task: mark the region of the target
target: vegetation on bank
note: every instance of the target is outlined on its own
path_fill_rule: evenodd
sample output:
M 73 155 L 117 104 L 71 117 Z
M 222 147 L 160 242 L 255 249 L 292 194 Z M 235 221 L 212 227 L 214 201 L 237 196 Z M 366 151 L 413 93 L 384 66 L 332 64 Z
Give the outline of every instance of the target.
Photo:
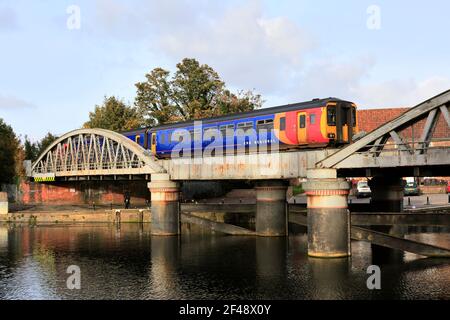
M 24 176 L 25 172 L 23 164 L 23 160 L 30 160 L 34 161 L 57 137 L 49 133 L 41 140 L 33 143 L 25 136 L 24 142 L 22 144 L 19 138 L 10 125 L 6 124 L 3 119 L 0 118 L 0 184 L 12 184 L 17 183 L 20 178 Z

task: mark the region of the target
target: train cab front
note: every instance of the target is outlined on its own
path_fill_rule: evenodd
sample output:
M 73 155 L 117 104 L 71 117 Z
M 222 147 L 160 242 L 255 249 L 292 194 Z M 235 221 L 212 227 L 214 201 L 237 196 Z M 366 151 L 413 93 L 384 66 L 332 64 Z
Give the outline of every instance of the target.
M 332 101 L 327 103 L 326 107 L 327 119 L 327 136 L 329 139 L 331 145 L 340 145 L 345 144 L 352 143 L 353 136 L 358 132 L 356 106 L 354 103 L 343 101 Z

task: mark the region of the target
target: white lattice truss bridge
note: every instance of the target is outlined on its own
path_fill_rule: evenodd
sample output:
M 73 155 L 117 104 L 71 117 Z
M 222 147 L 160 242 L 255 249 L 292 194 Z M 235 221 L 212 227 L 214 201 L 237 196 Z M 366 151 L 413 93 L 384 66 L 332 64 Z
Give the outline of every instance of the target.
M 35 178 L 50 176 L 62 176 L 66 177 L 75 176 L 118 175 L 130 175 L 149 174 L 163 172 L 163 170 L 149 152 L 133 141 L 120 134 L 106 130 L 100 129 L 81 129 L 67 133 L 61 137 L 45 150 L 38 159 L 32 166 L 32 173 Z

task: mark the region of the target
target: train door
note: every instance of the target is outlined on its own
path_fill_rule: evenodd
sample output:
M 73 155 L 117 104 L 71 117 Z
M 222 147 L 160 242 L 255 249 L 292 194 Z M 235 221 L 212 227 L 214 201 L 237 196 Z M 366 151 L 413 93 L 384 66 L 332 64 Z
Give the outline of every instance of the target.
M 352 142 L 353 132 L 354 117 L 352 108 L 352 104 L 340 102 L 335 107 L 331 106 L 328 107 L 328 125 L 330 126 L 334 124 L 336 129 L 336 143 L 345 143 Z M 330 119 L 334 119 L 333 114 L 335 111 L 335 121 L 330 121 Z
M 338 134 L 337 141 L 341 141 L 345 143 L 351 143 L 353 134 L 353 124 L 354 122 L 353 117 L 352 106 L 347 103 L 340 103 L 338 108 L 337 121 L 338 125 L 337 129 L 339 133 Z M 340 140 L 339 138 L 340 135 Z
M 298 115 L 298 140 L 299 144 L 307 144 L 307 129 L 306 112 L 300 112 Z
M 156 132 L 153 132 L 151 135 L 151 151 L 153 155 L 156 155 Z

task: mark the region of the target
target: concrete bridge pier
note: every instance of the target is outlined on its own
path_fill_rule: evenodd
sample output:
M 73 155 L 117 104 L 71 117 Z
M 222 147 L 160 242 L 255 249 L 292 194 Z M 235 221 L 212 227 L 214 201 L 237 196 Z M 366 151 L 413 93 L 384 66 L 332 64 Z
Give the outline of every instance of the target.
M 391 176 L 375 176 L 369 181 L 369 185 L 371 189 L 372 195 L 371 205 L 374 211 L 379 212 L 403 212 L 403 200 L 404 194 L 403 181 L 401 177 Z
M 255 189 L 256 191 L 256 234 L 259 236 L 270 237 L 283 236 L 287 236 L 288 232 L 288 223 L 286 195 L 287 186 L 284 181 L 278 180 L 268 180 L 266 181 L 259 181 Z
M 313 257 L 328 258 L 334 258 L 347 257 L 351 255 L 350 224 L 350 214 L 348 210 L 348 197 L 350 185 L 345 179 L 337 178 L 337 173 L 335 169 L 312 169 L 307 172 L 308 181 L 303 185 L 307 195 L 307 213 L 308 235 L 308 255 Z
M 153 235 L 168 236 L 178 235 L 180 231 L 179 193 L 179 184 L 171 180 L 168 174 L 151 174 L 151 181 L 148 185 L 151 193 L 151 218 L 152 222 L 151 233 Z

